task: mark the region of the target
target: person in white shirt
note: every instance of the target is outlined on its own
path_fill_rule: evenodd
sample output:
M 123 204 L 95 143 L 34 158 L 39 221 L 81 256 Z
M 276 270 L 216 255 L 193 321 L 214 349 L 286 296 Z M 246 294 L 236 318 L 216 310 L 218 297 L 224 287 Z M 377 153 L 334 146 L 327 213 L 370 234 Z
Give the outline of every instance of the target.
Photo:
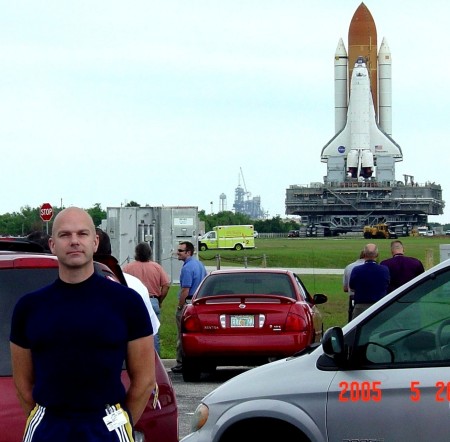
M 147 289 L 139 279 L 123 272 L 116 258 L 112 255 L 110 238 L 108 234 L 100 228 L 96 228 L 96 233 L 98 236 L 99 241 L 97 250 L 94 256 L 94 260 L 101 262 L 108 266 L 115 275 L 119 279 L 120 283 L 125 284 L 137 292 L 143 299 L 149 314 L 153 329 L 153 336 L 157 335 L 160 324 L 160 322 L 151 304 Z
M 153 329 L 154 336 L 158 331 L 160 326 L 160 322 L 157 317 L 155 312 L 150 302 L 148 291 L 145 285 L 136 277 L 132 275 L 128 274 L 124 272 L 123 274 L 127 283 L 128 287 L 134 290 L 141 295 L 148 310 Z
M 349 282 L 352 271 L 354 267 L 364 264 L 365 260 L 364 255 L 364 250 L 362 250 L 359 255 L 359 259 L 347 265 L 344 270 L 343 279 L 343 290 L 348 293 L 349 297 L 348 317 L 348 321 L 351 321 L 354 305 L 354 292 L 349 286 Z

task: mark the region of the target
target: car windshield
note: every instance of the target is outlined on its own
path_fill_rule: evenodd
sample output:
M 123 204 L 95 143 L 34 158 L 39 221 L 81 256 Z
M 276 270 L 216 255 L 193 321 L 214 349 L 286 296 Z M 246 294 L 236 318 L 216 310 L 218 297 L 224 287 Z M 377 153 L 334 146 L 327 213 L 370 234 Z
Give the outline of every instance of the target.
M 295 297 L 290 280 L 287 274 L 263 273 L 229 273 L 231 274 L 212 275 L 205 280 L 198 293 L 196 298 L 200 298 L 208 296 L 231 294 L 272 294 L 285 296 L 291 298 Z
M 18 299 L 23 295 L 46 285 L 52 282 L 57 278 L 58 272 L 58 268 L 45 268 L 31 269 L 8 269 L 0 271 L 0 367 L 0 376 L 11 376 L 11 365 L 9 339 L 11 318 L 14 307 Z

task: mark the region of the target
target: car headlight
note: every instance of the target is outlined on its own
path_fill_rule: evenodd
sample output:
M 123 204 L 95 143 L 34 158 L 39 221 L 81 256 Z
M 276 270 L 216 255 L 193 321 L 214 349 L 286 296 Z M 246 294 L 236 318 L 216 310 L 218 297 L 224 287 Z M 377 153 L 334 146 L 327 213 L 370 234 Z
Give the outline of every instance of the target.
M 202 404 L 199 404 L 194 413 L 191 420 L 191 431 L 194 432 L 202 428 L 207 421 L 209 414 L 209 409 L 205 404 L 201 403 Z

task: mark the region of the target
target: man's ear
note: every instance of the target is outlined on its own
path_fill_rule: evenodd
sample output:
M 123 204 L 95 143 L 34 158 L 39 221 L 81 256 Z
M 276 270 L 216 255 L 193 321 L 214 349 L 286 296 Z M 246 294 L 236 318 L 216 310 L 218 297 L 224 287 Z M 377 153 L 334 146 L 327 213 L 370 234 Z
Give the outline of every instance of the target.
M 97 234 L 95 235 L 94 244 L 94 253 L 98 251 L 97 250 L 99 245 L 99 235 Z
M 54 251 L 54 243 L 52 237 L 50 237 L 48 241 L 48 243 L 50 250 L 53 253 L 51 254 L 55 254 Z

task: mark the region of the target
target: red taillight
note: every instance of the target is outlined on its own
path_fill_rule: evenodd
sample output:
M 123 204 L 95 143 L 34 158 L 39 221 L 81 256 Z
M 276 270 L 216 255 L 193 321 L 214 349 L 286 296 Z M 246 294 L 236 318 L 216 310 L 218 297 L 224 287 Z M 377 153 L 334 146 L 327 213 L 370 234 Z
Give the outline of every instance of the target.
M 185 332 L 197 332 L 201 331 L 201 325 L 199 319 L 197 315 L 192 315 L 185 317 L 182 324 L 182 331 Z
M 289 313 L 286 320 L 286 325 L 285 327 L 286 331 L 291 332 L 297 332 L 306 331 L 307 329 L 307 322 L 306 322 L 304 317 L 302 316 L 296 315 L 298 314 Z

